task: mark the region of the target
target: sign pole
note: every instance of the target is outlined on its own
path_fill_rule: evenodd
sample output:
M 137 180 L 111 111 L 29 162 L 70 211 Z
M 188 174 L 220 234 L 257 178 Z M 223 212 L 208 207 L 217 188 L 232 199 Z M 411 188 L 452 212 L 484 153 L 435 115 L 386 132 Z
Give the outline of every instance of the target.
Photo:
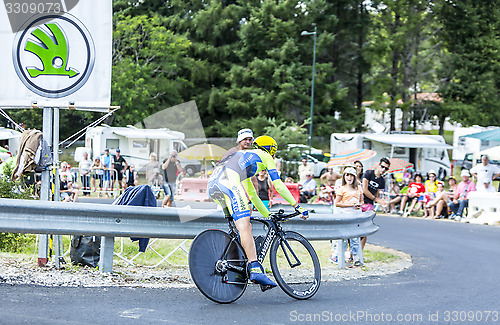
M 52 143 L 52 132 L 53 128 L 52 121 L 52 109 L 48 107 L 43 107 L 43 125 L 42 127 L 43 137 L 47 142 L 50 147 Z M 49 201 L 50 197 L 50 174 L 51 170 L 47 169 L 42 171 L 41 176 L 40 201 Z M 48 259 L 48 235 L 44 234 L 39 235 L 39 241 L 38 266 L 46 266 Z

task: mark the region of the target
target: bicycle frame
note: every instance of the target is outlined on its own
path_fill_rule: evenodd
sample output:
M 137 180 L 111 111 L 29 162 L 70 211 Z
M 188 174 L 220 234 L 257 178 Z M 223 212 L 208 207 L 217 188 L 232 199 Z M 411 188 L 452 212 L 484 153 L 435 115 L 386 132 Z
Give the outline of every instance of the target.
M 257 253 L 257 258 L 260 263 L 262 263 L 272 243 L 278 235 L 282 240 L 280 244 L 288 262 L 292 268 L 301 265 L 300 261 L 286 240 L 282 229 L 278 219 L 270 218 L 251 218 L 251 220 L 259 222 L 263 224 L 267 227 L 267 232 L 263 243 Z M 226 247 L 222 255 L 220 260 L 224 260 L 228 262 L 242 262 L 239 260 L 234 260 L 226 259 L 228 251 L 231 246 L 235 241 L 239 243 L 235 244 L 240 246 L 239 239 L 239 233 L 235 225 L 234 220 L 227 211 L 226 216 L 230 230 L 228 234 L 231 238 L 231 240 Z M 225 265 L 221 266 L 219 271 L 230 270 L 246 275 L 246 268 L 236 266 L 230 263 L 226 263 Z M 287 251 L 290 252 L 295 260 L 293 264 Z M 229 284 L 241 284 L 241 282 L 233 282 L 225 281 Z M 286 246 L 287 250 L 283 247 L 284 243 Z M 246 255 L 244 260 L 248 261 Z

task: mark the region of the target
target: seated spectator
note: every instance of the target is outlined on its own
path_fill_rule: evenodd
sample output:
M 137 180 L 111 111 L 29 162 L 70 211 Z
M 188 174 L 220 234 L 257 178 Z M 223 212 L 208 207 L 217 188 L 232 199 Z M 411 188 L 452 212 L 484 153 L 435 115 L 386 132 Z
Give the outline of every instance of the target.
M 292 177 L 286 177 L 285 181 L 283 182 L 288 183 L 294 183 L 294 181 Z
M 79 194 L 79 189 L 78 185 L 73 183 L 73 176 L 70 170 L 68 170 L 68 163 L 63 161 L 61 164 L 61 170 L 59 174 L 60 178 L 60 195 L 61 199 L 65 202 L 69 202 L 71 201 L 76 202 L 78 198 Z
M 128 166 L 128 168 L 125 173 L 125 185 L 126 189 L 128 187 L 135 186 L 139 185 L 138 178 L 138 174 L 136 170 L 135 171 L 135 166 L 136 165 L 132 164 Z
M 316 182 L 313 178 L 313 176 L 312 172 L 307 172 L 306 175 L 306 179 L 300 187 L 299 185 L 300 193 L 300 203 L 307 203 L 316 193 L 316 186 L 317 186 Z
M 470 174 L 468 170 L 464 169 L 461 173 L 462 181 L 457 185 L 452 202 L 450 204 L 450 210 L 453 212 L 450 219 L 455 219 L 456 221 L 460 221 L 463 215 L 463 211 L 468 205 L 468 194 L 471 192 L 476 190 L 475 184 L 470 179 Z
M 424 199 L 422 203 L 422 208 L 424 212 L 424 216 L 426 219 L 429 215 L 429 212 L 426 206 L 430 201 L 436 198 L 437 186 L 438 180 L 437 182 L 436 174 L 434 170 L 430 170 L 427 175 L 427 179 L 424 184 L 425 186 L 425 195 Z
M 456 177 L 450 176 L 448 180 L 449 187 L 448 192 L 448 198 L 451 199 L 454 197 L 454 191 L 455 191 L 457 186 L 457 182 L 455 178 Z
M 325 186 L 325 184 L 321 184 L 320 187 L 318 195 L 318 197 L 315 203 L 319 204 L 323 204 L 332 205 L 333 203 L 333 196 L 332 191 Z
M 414 177 L 414 182 L 411 182 L 408 186 L 407 194 L 403 196 L 401 202 L 400 209 L 398 213 L 403 216 L 405 205 L 408 201 L 411 201 L 410 205 L 408 209 L 408 213 L 404 216 L 406 217 L 412 212 L 418 213 L 424 199 L 425 195 L 425 185 L 422 183 L 423 179 L 422 174 L 416 173 Z
M 429 202 L 426 207 L 429 212 L 429 217 L 437 219 L 444 218 L 448 217 L 448 207 L 447 203 L 448 199 L 448 194 L 445 190 L 444 184 L 442 181 L 438 181 L 436 194 L 434 199 Z
M 396 214 L 397 212 L 396 208 L 396 204 L 401 202 L 402 197 L 400 187 L 393 174 L 391 174 L 389 196 L 388 208 L 391 214 Z

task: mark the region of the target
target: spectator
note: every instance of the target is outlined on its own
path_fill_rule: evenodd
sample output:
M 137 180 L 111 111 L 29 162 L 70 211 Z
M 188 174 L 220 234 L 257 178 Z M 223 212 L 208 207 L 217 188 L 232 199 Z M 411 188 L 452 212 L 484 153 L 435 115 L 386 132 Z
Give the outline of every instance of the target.
M 70 170 L 68 170 L 68 163 L 64 161 L 61 164 L 61 170 L 59 174 L 60 178 L 60 193 L 61 199 L 65 202 L 69 202 L 71 201 L 76 202 L 78 198 L 79 194 L 79 189 L 77 185 L 73 181 L 73 176 Z
M 146 165 L 146 178 L 147 184 L 151 186 L 152 187 L 156 187 L 160 181 L 160 167 L 158 162 L 156 153 L 152 152 L 150 154 L 150 160 Z
M 254 138 L 253 136 L 253 132 L 251 129 L 247 128 L 246 129 L 242 129 L 238 131 L 237 141 L 238 145 L 228 150 L 223 156 L 221 160 L 225 160 L 228 156 L 238 151 L 243 150 L 250 149 Z
M 208 177 L 206 173 L 205 169 L 201 169 L 199 178 L 202 179 L 207 179 Z
M 125 172 L 125 188 L 139 185 L 138 178 L 138 174 L 136 170 L 135 169 L 135 165 L 133 164 L 131 164 Z
M 342 213 L 349 213 L 359 211 L 363 203 L 363 191 L 357 178 L 357 173 L 355 168 L 349 167 L 344 170 L 342 177 L 342 186 L 337 190 L 337 194 L 335 198 L 335 205 L 338 209 L 335 212 Z M 354 262 L 354 266 L 362 266 L 359 256 L 359 252 L 361 248 L 360 239 L 361 238 L 358 237 L 349 239 L 352 258 Z M 330 259 L 333 262 L 337 262 L 339 245 L 337 245 L 337 250 Z M 347 249 L 347 243 L 345 240 L 343 249 Z
M 390 168 L 390 161 L 385 157 L 380 160 L 378 166 L 373 170 L 367 170 L 364 174 L 362 182 L 362 188 L 364 196 L 364 200 L 365 204 L 367 210 L 372 210 L 375 202 L 385 207 L 388 204 L 385 200 L 379 197 L 380 192 L 385 189 L 385 181 L 383 177 L 384 173 Z
M 448 195 L 449 199 L 452 199 L 454 196 L 454 191 L 456 190 L 457 184 L 455 177 L 451 176 L 450 176 L 448 180 L 449 187 L 448 191 Z
M 258 188 L 258 195 L 260 199 L 261 199 L 263 203 L 268 209 L 268 210 L 271 208 L 272 204 L 271 200 L 273 196 L 273 186 L 271 181 L 269 177 L 268 178 L 267 170 L 261 170 L 257 176 Z
M 292 177 L 286 177 L 285 182 L 286 183 L 294 183 L 294 181 Z
M 314 174 L 313 167 L 312 165 L 308 164 L 307 158 L 305 157 L 304 156 L 301 160 L 302 164 L 298 166 L 299 182 L 301 184 L 303 184 L 307 179 L 307 174 L 309 173 L 313 175 Z
M 322 183 L 322 185 L 326 185 L 325 186 L 323 191 L 326 191 L 330 193 L 330 196 L 335 196 L 335 182 L 343 176 L 335 172 L 334 171 L 333 167 L 328 167 L 328 172 L 321 175 L 320 179 Z
M 355 168 L 356 168 L 358 181 L 361 183 L 362 181 L 364 169 L 363 163 L 362 165 L 361 161 L 358 160 L 354 162 Z
M 319 204 L 323 204 L 332 205 L 334 197 L 331 190 L 324 184 L 320 184 L 319 190 L 318 197 L 315 203 Z
M 123 176 L 124 172 L 128 169 L 128 165 L 126 161 L 122 155 L 121 157 L 120 150 L 121 149 L 116 149 L 116 153 L 113 157 L 113 167 L 116 171 L 116 175 L 114 172 L 112 175 L 112 183 L 111 188 L 114 188 L 114 180 L 115 176 L 116 176 L 118 180 L 118 184 L 121 194 L 123 187 Z
M 476 187 L 478 192 L 497 192 L 493 186 L 492 182 L 495 178 L 500 176 L 500 169 L 497 165 L 489 164 L 489 158 L 487 155 L 483 155 L 481 158 L 482 163 L 475 166 L 471 168 L 470 173 L 475 177 L 476 181 Z
M 96 157 L 93 162 L 91 166 L 91 170 L 93 171 L 92 176 L 92 183 L 93 191 L 98 191 L 97 186 L 99 187 L 99 191 L 98 195 L 100 198 L 101 194 L 102 185 L 103 171 L 101 161 L 99 157 Z
M 429 217 L 437 219 L 444 217 L 448 217 L 448 207 L 447 203 L 448 199 L 448 195 L 444 187 L 444 183 L 441 181 L 437 181 L 437 189 L 436 194 L 434 199 L 430 201 L 427 205 L 427 209 L 429 210 Z
M 413 212 L 418 213 L 419 210 L 425 197 L 425 186 L 423 183 L 423 176 L 419 173 L 414 174 L 414 182 L 411 182 L 408 186 L 407 194 L 402 197 L 400 209 L 399 213 L 401 216 L 404 212 L 404 208 L 407 202 L 411 199 L 411 202 L 406 214 L 403 216 L 407 217 Z
M 399 186 L 393 174 L 391 174 L 390 184 L 389 197 L 388 207 L 391 214 L 396 214 L 397 212 L 396 208 L 396 204 L 401 202 L 401 191 Z
M 300 203 L 307 203 L 314 195 L 315 197 L 316 190 L 316 186 L 317 186 L 316 182 L 313 178 L 313 176 L 312 172 L 307 172 L 306 176 L 306 180 L 299 186 L 300 190 Z
M 182 181 L 183 179 L 187 177 L 187 172 L 185 168 L 182 168 L 180 173 L 177 176 L 176 181 L 177 193 L 181 193 L 180 192 Z
M 106 148 L 104 151 L 104 155 L 101 156 L 101 164 L 104 171 L 103 178 L 103 185 L 105 193 L 105 196 L 108 197 L 108 194 L 111 189 L 112 191 L 111 184 L 111 173 L 114 168 L 114 162 L 113 158 L 114 157 L 109 154 L 109 149 Z
M 84 196 L 90 196 L 90 175 L 91 171 L 92 161 L 88 156 L 88 154 L 85 150 L 83 153 L 83 158 L 79 163 L 79 171 L 81 179 L 82 185 L 82 192 Z
M 177 151 L 172 151 L 167 159 L 165 159 L 162 165 L 162 168 L 164 172 L 164 184 L 163 182 L 164 198 L 162 203 L 162 207 L 167 207 L 165 206 L 171 207 L 173 202 L 176 191 L 176 182 L 177 174 L 181 169 L 180 163 L 177 158 Z
M 434 170 L 430 170 L 427 175 L 427 179 L 424 184 L 425 186 L 426 193 L 424 198 L 422 202 L 422 206 L 424 213 L 423 217 L 426 218 L 429 216 L 429 212 L 427 208 L 426 208 L 428 203 L 436 198 L 437 187 L 438 181 L 437 182 L 436 174 Z
M 450 209 L 452 212 L 450 219 L 455 219 L 456 221 L 460 221 L 463 215 L 463 211 L 468 205 L 468 194 L 471 192 L 476 190 L 475 184 L 470 179 L 470 174 L 468 170 L 464 169 L 461 173 L 462 181 L 458 185 L 456 189 L 452 203 L 450 205 Z

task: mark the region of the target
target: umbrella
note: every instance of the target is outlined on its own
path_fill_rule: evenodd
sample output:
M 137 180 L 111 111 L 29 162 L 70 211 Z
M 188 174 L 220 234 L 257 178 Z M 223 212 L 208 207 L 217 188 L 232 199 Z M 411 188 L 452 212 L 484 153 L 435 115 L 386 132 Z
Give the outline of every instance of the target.
M 344 165 L 352 163 L 357 160 L 362 161 L 371 158 L 375 156 L 377 152 L 372 150 L 366 149 L 353 149 L 355 150 L 350 150 L 339 153 L 332 157 L 328 163 L 326 167 L 331 167 L 339 165 Z
M 205 170 L 207 173 L 207 167 L 206 160 L 220 160 L 224 154 L 227 150 L 219 146 L 213 144 L 209 144 L 203 143 L 205 144 L 201 144 L 195 145 L 184 150 L 179 153 L 178 152 L 178 156 L 182 158 L 196 160 L 204 160 Z
M 461 137 L 468 137 L 475 138 L 483 140 L 496 141 L 500 141 L 500 127 L 495 129 L 481 132 L 465 135 Z
M 390 163 L 390 167 L 387 173 L 392 173 L 403 172 L 408 169 L 410 168 L 414 168 L 414 164 L 405 160 L 398 158 L 389 158 Z M 376 162 L 371 168 L 371 169 L 375 169 L 378 165 L 380 163 Z
M 212 144 L 208 144 L 204 143 L 206 144 L 201 144 L 195 145 L 184 150 L 178 153 L 179 157 L 187 159 L 198 160 L 220 160 L 224 154 L 227 150 L 219 146 Z

